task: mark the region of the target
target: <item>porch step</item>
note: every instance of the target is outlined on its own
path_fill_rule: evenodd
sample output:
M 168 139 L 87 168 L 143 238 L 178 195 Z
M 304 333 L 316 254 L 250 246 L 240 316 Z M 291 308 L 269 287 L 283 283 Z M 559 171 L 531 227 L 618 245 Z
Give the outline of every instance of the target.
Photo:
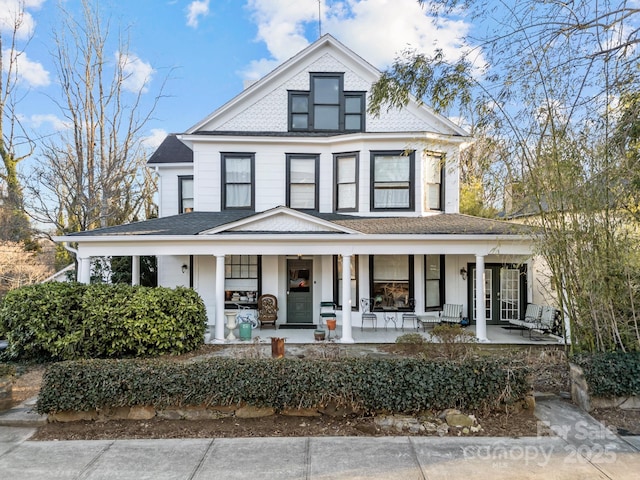
M 317 324 L 307 323 L 284 323 L 278 325 L 278 329 L 315 329 L 317 328 Z

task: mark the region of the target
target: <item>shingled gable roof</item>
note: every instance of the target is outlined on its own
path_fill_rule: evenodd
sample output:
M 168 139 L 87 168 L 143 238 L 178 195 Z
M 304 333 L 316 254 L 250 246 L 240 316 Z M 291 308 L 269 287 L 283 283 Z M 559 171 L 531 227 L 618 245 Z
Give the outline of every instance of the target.
M 218 133 L 217 129 L 206 128 L 217 121 L 231 117 L 236 113 L 244 109 L 245 102 L 251 102 L 251 97 L 258 95 L 262 91 L 269 92 L 273 88 L 270 84 L 297 72 L 298 68 L 319 52 L 324 50 L 331 49 L 349 59 L 350 65 L 359 69 L 361 74 L 373 82 L 379 78 L 381 73 L 378 69 L 329 34 L 326 34 L 277 67 L 269 73 L 216 110 L 208 116 L 187 130 L 186 135 L 201 133 Z M 413 109 L 420 112 L 442 126 L 443 131 L 438 133 L 444 133 L 454 136 L 468 137 L 468 133 L 463 129 L 445 117 L 437 113 L 411 96 L 409 104 L 405 108 Z M 307 131 L 306 136 L 310 136 Z
M 357 217 L 330 213 L 304 212 L 307 214 L 366 235 L 474 235 L 525 236 L 530 235 L 535 231 L 532 227 L 498 220 L 494 220 L 458 214 L 441 214 L 423 217 Z M 241 220 L 247 220 L 258 213 L 246 210 L 236 210 L 221 212 L 194 212 L 117 226 L 70 234 L 69 237 L 154 236 L 181 236 L 198 235 Z M 334 235 L 349 235 L 343 232 L 247 231 L 240 232 L 223 230 L 211 236 L 234 234 L 248 235 L 269 233 L 275 235 L 321 233 Z
M 193 150 L 177 138 L 175 134 L 169 134 L 163 141 L 154 153 L 152 154 L 147 163 L 151 165 L 156 164 L 179 163 L 193 163 Z

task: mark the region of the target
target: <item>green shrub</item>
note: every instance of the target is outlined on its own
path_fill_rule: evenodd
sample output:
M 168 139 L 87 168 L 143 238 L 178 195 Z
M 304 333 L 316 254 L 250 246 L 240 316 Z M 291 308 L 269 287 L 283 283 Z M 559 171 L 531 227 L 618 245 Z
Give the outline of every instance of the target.
M 580 354 L 573 357 L 572 361 L 582 367 L 585 375 L 585 379 L 592 395 L 599 397 L 611 397 L 635 395 L 640 395 L 640 360 L 640 352 L 623 353 L 619 352 L 607 353 Z
M 425 410 L 455 407 L 474 410 L 495 407 L 521 399 L 530 389 L 526 379 L 526 369 L 520 365 L 497 360 L 455 362 L 400 359 L 344 358 L 336 361 L 285 359 L 251 359 L 212 358 L 195 362 L 184 363 L 155 360 L 94 360 L 56 363 L 50 366 L 44 376 L 37 407 L 38 412 L 47 414 L 62 411 L 88 411 L 108 407 L 144 405 L 157 407 L 199 405 L 235 405 L 243 403 L 256 406 L 269 406 L 277 409 L 322 406 L 330 401 L 367 412 L 380 411 L 413 413 Z
M 14 376 L 16 372 L 15 368 L 11 365 L 0 363 L 0 378 L 6 377 L 10 377 Z
M 170 289 L 122 285 L 63 283 L 52 282 L 20 288 L 8 293 L 0 306 L 0 330 L 4 330 L 9 344 L 6 355 L 10 358 L 45 360 L 68 360 L 84 358 L 95 358 L 133 356 L 151 356 L 163 354 L 178 354 L 193 350 L 202 343 L 205 329 L 206 315 L 203 302 L 195 291 L 185 288 Z

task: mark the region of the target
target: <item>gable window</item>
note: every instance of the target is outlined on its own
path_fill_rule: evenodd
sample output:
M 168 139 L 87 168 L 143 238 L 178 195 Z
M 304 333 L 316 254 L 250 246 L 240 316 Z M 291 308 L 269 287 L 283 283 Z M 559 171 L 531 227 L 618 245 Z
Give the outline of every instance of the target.
M 194 182 L 192 174 L 191 176 L 178 176 L 178 194 L 179 202 L 178 209 L 179 213 L 187 213 L 193 211 L 194 207 Z
M 441 310 L 444 302 L 444 255 L 425 255 L 424 260 L 425 282 L 425 311 L 434 310 Z
M 290 208 L 298 209 L 317 210 L 318 206 L 318 190 L 317 186 L 318 180 L 318 155 L 309 155 L 287 154 L 287 183 L 288 187 L 287 196 L 287 203 Z
M 365 115 L 365 98 L 366 92 L 344 92 L 344 73 L 310 73 L 310 91 L 289 91 L 289 131 L 335 131 L 339 132 L 352 131 L 364 131 Z
M 414 285 L 413 281 L 414 263 L 414 259 L 413 255 L 377 255 L 370 257 L 371 287 L 372 297 L 374 301 L 374 308 L 390 307 L 405 308 L 409 306 L 409 299 L 413 299 Z
M 254 154 L 238 154 L 222 153 L 223 208 L 228 209 L 242 208 L 247 209 L 254 209 Z
M 289 100 L 290 122 L 290 130 L 308 130 L 309 126 L 309 96 L 308 92 L 290 92 Z
M 364 92 L 360 92 L 356 93 L 345 93 L 345 131 L 364 131 L 364 112 L 365 96 Z
M 342 287 L 343 283 L 342 266 L 342 257 L 337 255 L 333 257 L 334 285 L 334 302 L 340 310 L 342 307 Z M 358 258 L 356 255 L 352 255 L 350 260 L 351 266 L 351 280 L 350 278 L 351 288 L 352 310 L 357 311 L 358 307 Z
M 413 210 L 414 206 L 414 153 L 407 154 L 400 152 L 371 152 L 371 210 Z
M 358 153 L 350 153 L 348 154 L 340 154 L 334 155 L 335 181 L 336 186 L 335 201 L 335 207 L 336 211 L 356 211 L 358 206 L 357 198 L 358 194 L 358 186 L 357 182 L 358 174 Z
M 427 157 L 425 185 L 426 190 L 425 195 L 426 210 L 442 210 L 443 200 L 443 187 L 442 189 L 444 175 L 443 160 L 441 156 L 434 155 L 430 155 Z

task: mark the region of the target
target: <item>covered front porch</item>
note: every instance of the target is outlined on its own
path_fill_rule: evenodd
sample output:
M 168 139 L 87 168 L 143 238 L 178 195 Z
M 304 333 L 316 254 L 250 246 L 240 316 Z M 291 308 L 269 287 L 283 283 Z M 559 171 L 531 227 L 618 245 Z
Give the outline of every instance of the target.
M 563 338 L 554 335 L 533 332 L 530 338 L 528 331 L 522 331 L 499 325 L 486 325 L 486 335 L 491 345 L 510 345 L 555 346 L 564 344 Z M 314 340 L 314 330 L 278 328 L 278 330 L 257 328 L 253 330 L 251 340 L 225 340 L 224 344 L 243 344 L 247 345 L 253 342 L 269 342 L 272 337 L 285 338 L 285 344 L 312 344 L 321 345 L 333 341 L 327 340 L 320 342 Z M 399 336 L 409 333 L 418 333 L 424 336 L 427 341 L 431 340 L 430 333 L 433 327 L 427 327 L 425 331 L 412 328 L 396 329 L 391 326 L 386 329 L 383 327 L 376 330 L 369 328 L 360 329 L 359 327 L 352 329 L 353 344 L 394 344 Z M 342 343 L 342 325 L 338 324 L 336 331 L 331 334 L 331 338 L 337 343 Z M 463 329 L 476 335 L 476 325 L 471 325 Z M 225 332 L 228 336 L 229 330 L 225 326 Z M 238 337 L 237 327 L 234 332 L 236 337 Z
M 491 325 L 519 315 L 533 296 L 532 240 L 529 228 L 502 222 L 455 214 L 442 214 L 425 217 L 356 217 L 344 215 L 300 212 L 286 207 L 280 207 L 264 212 L 195 212 L 60 237 L 56 241 L 76 243 L 80 282 L 89 282 L 92 258 L 104 256 L 133 256 L 132 283 L 137 283 L 139 276 L 139 256 L 153 255 L 158 258 L 159 286 L 191 286 L 201 295 L 207 308 L 211 338 L 215 343 L 226 343 L 226 313 L 235 297 L 250 302 L 263 293 L 277 296 L 280 307 L 278 327 L 299 321 L 294 318 L 299 306 L 292 299 L 306 302 L 303 316 L 312 329 L 318 319 L 320 303 L 330 301 L 335 304 L 341 343 L 363 342 L 366 330 L 361 330 L 364 298 L 376 302 L 379 296 L 383 307 L 405 310 L 410 302 L 417 315 L 437 315 L 443 304 L 463 304 L 462 316 L 469 319 L 479 342 L 494 341 L 487 330 Z M 255 269 L 255 275 L 235 277 L 232 270 L 236 267 Z M 371 333 L 380 339 L 386 317 L 379 315 L 377 331 Z M 233 257 L 252 257 L 247 264 L 236 264 Z M 300 338 L 313 332 L 295 332 Z

